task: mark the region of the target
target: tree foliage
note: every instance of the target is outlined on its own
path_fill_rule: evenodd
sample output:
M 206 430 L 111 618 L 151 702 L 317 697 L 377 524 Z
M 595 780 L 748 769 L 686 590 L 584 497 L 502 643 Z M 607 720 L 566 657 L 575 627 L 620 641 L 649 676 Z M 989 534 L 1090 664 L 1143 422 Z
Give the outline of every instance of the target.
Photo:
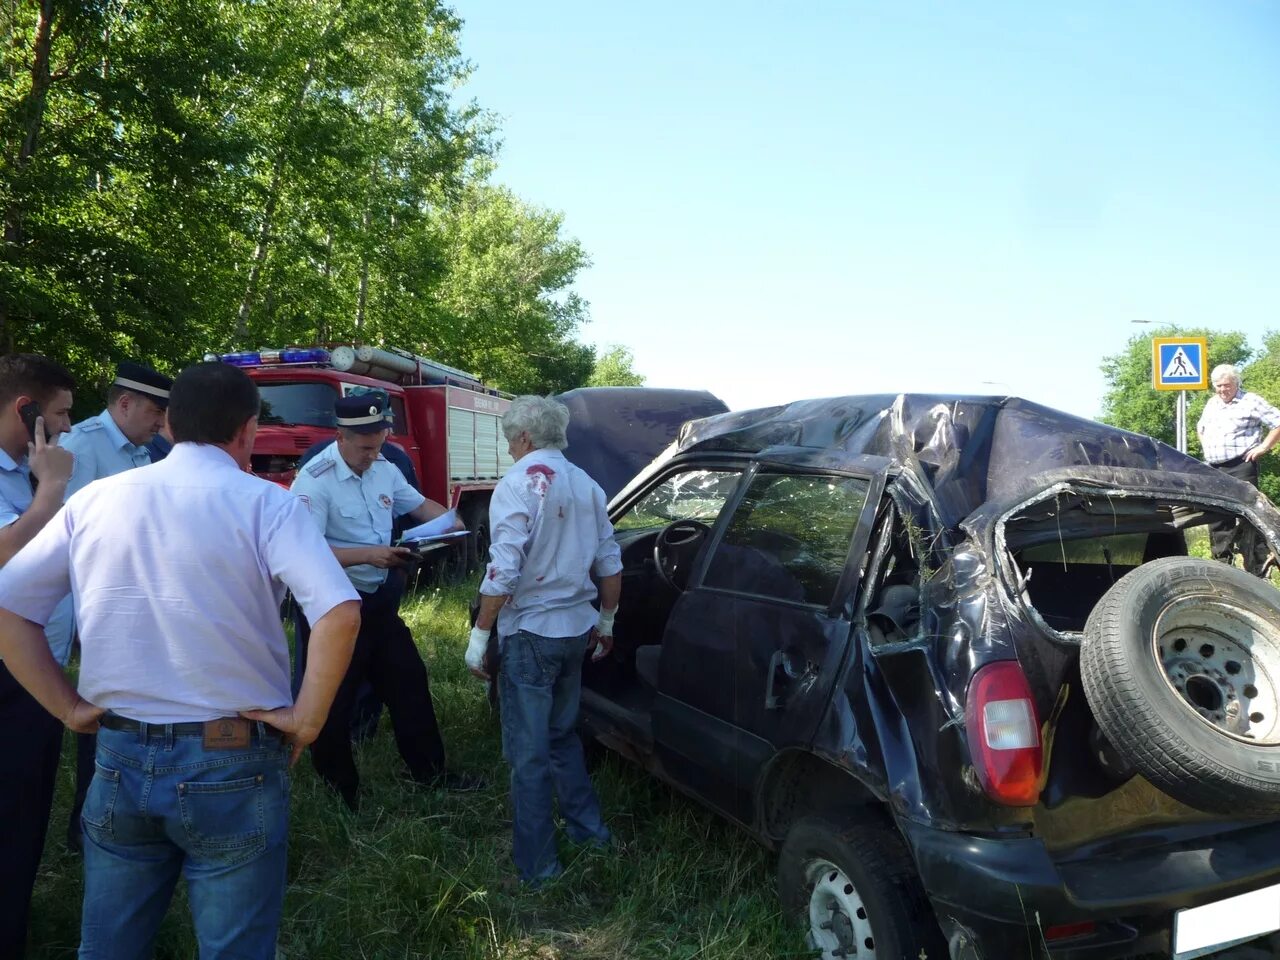
M 613 344 L 596 358 L 593 370 L 587 382 L 588 386 L 596 387 L 607 386 L 642 386 L 645 382 L 645 377 L 633 371 L 634 358 L 631 350 L 623 345 Z
M 475 104 L 459 104 L 454 93 L 470 71 L 459 47 L 460 20 L 435 0 L 148 0 L 102 0 L 81 4 L 14 1 L 0 11 L 0 203 L 4 232 L 0 274 L 0 350 L 38 350 L 65 361 L 85 384 L 102 383 L 114 361 L 133 356 L 172 370 L 210 350 L 340 340 L 394 344 L 476 372 L 507 389 L 552 391 L 583 384 L 593 368 L 594 353 L 577 339 L 588 308 L 570 289 L 588 259 L 577 241 L 563 236 L 560 215 L 526 204 L 492 182 L 493 125 Z
M 1103 422 L 1151 436 L 1171 445 L 1175 442 L 1177 391 L 1155 391 L 1152 387 L 1152 338 L 1173 336 L 1202 337 L 1207 338 L 1209 369 L 1226 362 L 1240 369 L 1243 389 L 1256 392 L 1274 405 L 1280 406 L 1280 331 L 1264 335 L 1261 350 L 1255 352 L 1242 332 L 1191 328 L 1164 327 L 1130 339 L 1123 352 L 1104 358 L 1101 367 L 1108 387 L 1103 398 Z M 1211 391 L 1189 391 L 1188 414 L 1188 454 L 1197 457 L 1204 457 L 1195 428 Z M 1273 501 L 1280 502 L 1280 475 L 1273 464 L 1274 456 L 1269 455 L 1261 460 L 1261 487 Z

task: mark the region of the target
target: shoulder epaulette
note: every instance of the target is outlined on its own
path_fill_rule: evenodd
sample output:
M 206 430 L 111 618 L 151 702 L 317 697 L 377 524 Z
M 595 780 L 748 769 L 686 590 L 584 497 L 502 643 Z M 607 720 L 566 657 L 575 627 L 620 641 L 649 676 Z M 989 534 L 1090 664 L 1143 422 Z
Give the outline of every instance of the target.
M 331 457 L 317 456 L 304 468 L 309 475 L 316 478 L 321 476 L 335 466 L 335 462 Z
M 94 417 L 76 424 L 74 429 L 87 433 L 104 429 L 104 423 L 98 417 Z

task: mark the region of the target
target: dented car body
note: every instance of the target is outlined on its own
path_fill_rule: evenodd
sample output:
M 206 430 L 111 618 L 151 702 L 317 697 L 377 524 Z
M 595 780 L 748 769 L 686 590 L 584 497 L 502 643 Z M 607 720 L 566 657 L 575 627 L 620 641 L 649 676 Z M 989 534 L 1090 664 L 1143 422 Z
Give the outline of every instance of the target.
M 1081 654 L 1095 609 L 1131 571 L 1187 555 L 1187 531 L 1232 517 L 1280 547 L 1280 515 L 1256 490 L 1152 440 L 1011 398 L 904 395 L 837 398 L 716 416 L 687 423 L 676 442 L 616 495 L 609 506 L 625 565 L 614 657 L 585 667 L 582 712 L 584 730 L 781 850 L 782 896 L 811 923 L 810 942 L 824 957 L 1117 958 L 1150 951 L 1197 957 L 1189 909 L 1280 882 L 1280 822 L 1258 813 L 1270 803 L 1267 783 L 1234 808 L 1231 776 L 1208 801 L 1156 780 L 1101 726 L 1082 684 Z M 1187 726 L 1253 750 L 1280 742 L 1268 661 L 1242 669 L 1252 635 L 1221 644 L 1189 666 L 1169 667 L 1169 697 L 1184 702 Z M 891 914 L 920 890 L 933 916 L 896 918 Z M 886 898 L 876 891 L 876 864 L 884 864 Z M 1153 657 L 1172 664 L 1173 647 L 1156 646 Z

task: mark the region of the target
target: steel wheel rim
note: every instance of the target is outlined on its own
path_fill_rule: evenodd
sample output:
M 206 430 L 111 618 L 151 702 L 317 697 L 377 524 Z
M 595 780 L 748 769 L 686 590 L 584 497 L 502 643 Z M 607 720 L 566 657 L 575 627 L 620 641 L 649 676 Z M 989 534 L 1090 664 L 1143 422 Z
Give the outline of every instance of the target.
M 1244 743 L 1271 746 L 1280 745 L 1280 630 L 1260 616 L 1209 594 L 1180 598 L 1160 611 L 1152 636 L 1153 651 L 1162 676 L 1184 711 L 1218 732 Z
M 822 960 L 874 960 L 877 955 L 868 911 L 854 884 L 840 868 L 825 860 L 814 860 L 807 865 L 805 876 L 810 891 L 808 943 L 810 947 L 821 951 Z

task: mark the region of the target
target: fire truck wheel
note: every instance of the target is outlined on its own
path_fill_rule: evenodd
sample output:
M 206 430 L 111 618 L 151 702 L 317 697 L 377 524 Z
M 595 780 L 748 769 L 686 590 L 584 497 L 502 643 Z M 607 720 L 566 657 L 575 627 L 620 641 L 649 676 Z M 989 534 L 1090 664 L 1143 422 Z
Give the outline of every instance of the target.
M 432 572 L 437 583 L 447 585 L 457 584 L 463 582 L 467 576 L 469 549 L 466 542 L 469 538 L 462 538 L 440 551 Z
M 471 534 L 468 538 L 468 568 L 473 572 L 487 566 L 489 559 L 490 533 L 489 528 L 488 505 L 482 502 L 471 505 L 463 516 L 464 522 Z

